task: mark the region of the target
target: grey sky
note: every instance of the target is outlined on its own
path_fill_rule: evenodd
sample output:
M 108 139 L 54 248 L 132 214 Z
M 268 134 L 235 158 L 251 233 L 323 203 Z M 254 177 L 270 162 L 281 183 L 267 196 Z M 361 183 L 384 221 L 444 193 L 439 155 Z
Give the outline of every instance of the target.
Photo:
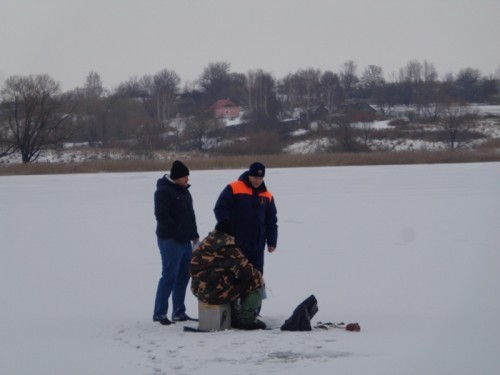
M 257 69 L 273 73 L 277 79 L 304 67 L 337 72 L 346 60 L 356 61 L 359 75 L 369 65 L 380 65 L 388 78 L 413 59 L 433 63 L 440 75 L 469 67 L 478 69 L 485 75 L 493 75 L 500 66 L 500 0 L 180 0 L 0 0 L 0 84 L 7 76 L 47 73 L 59 82 L 65 91 L 82 85 L 86 76 L 91 70 L 99 72 L 105 87 L 112 88 L 134 75 L 153 74 L 162 69 L 174 69 L 184 82 L 195 81 L 210 62 L 222 61 L 230 63 L 232 71 L 242 73 Z

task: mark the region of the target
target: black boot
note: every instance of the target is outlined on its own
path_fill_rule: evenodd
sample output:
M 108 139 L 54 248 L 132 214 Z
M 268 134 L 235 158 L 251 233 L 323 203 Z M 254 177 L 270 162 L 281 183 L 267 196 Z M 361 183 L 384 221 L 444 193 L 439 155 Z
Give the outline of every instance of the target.
M 240 323 L 236 321 L 232 322 L 232 327 L 235 328 L 245 330 L 251 330 L 266 329 L 266 324 L 260 320 L 256 318 L 253 322 L 247 323 Z
M 158 322 L 163 325 L 168 325 L 175 324 L 175 323 L 169 320 L 166 315 L 161 315 L 153 317 L 153 321 L 156 322 Z

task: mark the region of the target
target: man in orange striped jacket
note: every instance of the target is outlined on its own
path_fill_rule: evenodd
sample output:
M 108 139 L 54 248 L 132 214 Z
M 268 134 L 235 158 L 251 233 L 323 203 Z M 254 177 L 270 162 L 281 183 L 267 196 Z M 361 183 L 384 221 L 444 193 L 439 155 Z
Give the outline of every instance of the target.
M 265 166 L 259 162 L 255 162 L 250 165 L 249 170 L 244 172 L 237 180 L 227 185 L 221 193 L 215 205 L 214 212 L 218 222 L 229 220 L 238 245 L 252 265 L 263 274 L 264 262 L 264 251 L 267 243 L 268 252 L 272 253 L 277 245 L 278 230 L 277 221 L 277 211 L 273 195 L 266 187 L 264 182 Z

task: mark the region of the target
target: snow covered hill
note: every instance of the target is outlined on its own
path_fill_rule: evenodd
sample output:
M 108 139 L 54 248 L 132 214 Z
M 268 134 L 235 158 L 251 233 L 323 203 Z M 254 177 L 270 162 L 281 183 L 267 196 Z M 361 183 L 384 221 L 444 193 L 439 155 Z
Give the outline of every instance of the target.
M 83 161 L 108 160 L 134 160 L 147 159 L 164 160 L 172 156 L 173 152 L 166 150 L 159 150 L 155 152 L 134 152 L 129 149 L 105 149 L 94 147 L 89 147 L 85 144 L 66 144 L 61 150 L 43 150 L 37 161 L 55 163 L 77 163 Z M 368 126 L 370 133 L 366 145 L 370 151 L 440 151 L 447 150 L 446 142 L 439 140 L 419 139 L 418 135 L 409 137 L 399 134 L 393 134 L 389 137 L 376 132 L 395 128 L 389 124 L 390 120 L 380 120 L 370 124 L 357 124 L 358 127 Z M 281 151 L 291 154 L 308 154 L 329 151 L 336 144 L 336 140 L 330 136 L 324 135 L 318 135 L 318 124 L 313 122 L 307 129 L 301 129 L 294 131 L 290 131 L 288 144 Z M 464 142 L 463 149 L 474 149 L 483 144 L 489 139 L 495 139 L 500 138 L 500 106 L 490 105 L 473 105 L 472 109 L 483 117 L 473 130 L 478 133 L 483 134 L 484 138 Z M 222 141 L 208 138 L 204 141 L 206 150 L 212 150 L 214 145 L 231 144 L 237 139 L 241 141 L 241 135 L 234 138 L 227 138 Z M 436 132 L 436 126 L 424 124 L 412 124 L 413 132 L 419 134 Z M 20 154 L 15 154 L 0 158 L 0 164 L 22 163 Z M 404 106 L 392 107 L 392 116 L 405 118 L 405 113 L 411 110 L 411 107 Z M 226 125 L 230 127 L 239 125 L 242 119 L 228 120 Z M 358 143 L 364 144 L 365 140 L 357 139 Z

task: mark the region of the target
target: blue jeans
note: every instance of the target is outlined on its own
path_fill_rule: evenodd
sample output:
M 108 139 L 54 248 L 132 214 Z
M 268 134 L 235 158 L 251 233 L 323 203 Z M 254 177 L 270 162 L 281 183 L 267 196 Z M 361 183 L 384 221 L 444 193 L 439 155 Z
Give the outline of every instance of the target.
M 182 242 L 172 239 L 165 239 L 157 237 L 157 241 L 161 256 L 162 264 L 162 273 L 158 283 L 154 309 L 154 317 L 167 315 L 169 298 L 172 293 L 172 317 L 184 313 L 185 313 L 185 300 L 186 290 L 190 279 L 189 268 L 192 256 L 192 246 L 190 241 Z

